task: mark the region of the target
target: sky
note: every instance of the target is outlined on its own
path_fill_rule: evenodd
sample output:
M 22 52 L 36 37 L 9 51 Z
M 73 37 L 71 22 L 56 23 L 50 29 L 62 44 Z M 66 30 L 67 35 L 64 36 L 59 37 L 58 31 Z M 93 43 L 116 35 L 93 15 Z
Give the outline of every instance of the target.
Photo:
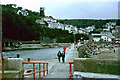
M 117 19 L 118 17 L 118 3 L 120 0 L 2 0 L 1 3 L 2 4 L 17 4 L 17 6 L 20 6 L 26 9 L 29 9 L 30 10 L 39 12 L 40 7 L 45 7 L 45 15 L 48 16 L 52 16 L 57 19 Z

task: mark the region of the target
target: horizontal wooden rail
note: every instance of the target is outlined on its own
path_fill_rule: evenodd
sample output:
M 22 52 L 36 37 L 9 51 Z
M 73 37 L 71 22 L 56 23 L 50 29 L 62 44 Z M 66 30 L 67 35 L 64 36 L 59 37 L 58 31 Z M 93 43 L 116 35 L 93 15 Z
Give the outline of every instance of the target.
M 23 74 L 23 76 L 27 76 L 37 73 L 46 71 L 48 70 L 43 70 L 41 71 L 35 72 L 27 74 Z
M 46 62 L 22 62 L 22 64 L 49 64 Z
M 69 62 L 69 64 L 73 64 L 75 62 Z

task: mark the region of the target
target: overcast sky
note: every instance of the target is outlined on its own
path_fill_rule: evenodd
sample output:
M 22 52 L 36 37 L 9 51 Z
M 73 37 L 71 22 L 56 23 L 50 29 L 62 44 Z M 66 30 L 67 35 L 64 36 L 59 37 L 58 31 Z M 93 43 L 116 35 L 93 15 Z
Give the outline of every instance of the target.
M 48 16 L 52 16 L 57 19 L 114 19 L 118 18 L 118 1 L 120 1 L 120 0 L 2 0 L 1 3 L 4 4 L 17 4 L 17 5 L 29 10 L 36 11 L 38 12 L 40 8 L 41 7 L 45 7 L 45 15 Z

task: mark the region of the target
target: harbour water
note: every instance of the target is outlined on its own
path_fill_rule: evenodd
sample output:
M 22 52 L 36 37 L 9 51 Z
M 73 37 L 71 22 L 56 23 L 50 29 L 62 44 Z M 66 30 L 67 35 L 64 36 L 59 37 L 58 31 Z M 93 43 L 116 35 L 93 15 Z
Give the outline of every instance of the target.
M 5 58 L 11 58 L 9 57 L 14 58 L 16 58 L 18 53 L 19 55 L 20 53 L 20 58 L 21 58 L 25 61 L 27 61 L 28 57 L 29 58 L 32 60 L 37 60 L 35 61 L 40 60 L 47 60 L 55 58 L 57 56 L 57 52 L 60 50 L 61 51 L 64 49 L 61 47 L 59 48 L 48 48 L 42 49 L 28 50 L 23 50 L 9 51 L 3 52 L 4 59 Z

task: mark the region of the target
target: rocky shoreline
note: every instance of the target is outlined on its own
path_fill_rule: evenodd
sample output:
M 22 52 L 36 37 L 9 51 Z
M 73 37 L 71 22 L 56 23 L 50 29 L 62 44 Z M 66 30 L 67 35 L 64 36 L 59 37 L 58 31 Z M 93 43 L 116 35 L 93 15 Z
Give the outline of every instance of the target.
M 66 46 L 70 46 L 72 44 L 70 43 L 45 43 L 41 44 L 21 44 L 20 46 L 16 47 L 10 46 L 12 47 L 3 47 L 2 49 L 3 53 L 4 51 L 8 51 L 21 50 L 27 50 L 36 49 L 49 48 L 61 47 Z

